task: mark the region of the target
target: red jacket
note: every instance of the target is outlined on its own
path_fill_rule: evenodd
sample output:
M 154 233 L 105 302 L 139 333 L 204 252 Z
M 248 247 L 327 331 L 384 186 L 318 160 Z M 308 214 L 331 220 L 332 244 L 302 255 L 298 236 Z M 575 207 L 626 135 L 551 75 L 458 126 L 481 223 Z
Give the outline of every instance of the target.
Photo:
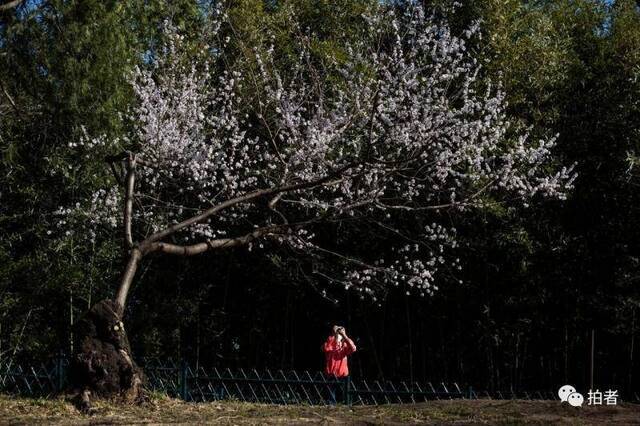
M 349 375 L 347 357 L 357 350 L 353 341 L 349 338 L 345 338 L 340 342 L 336 341 L 335 336 L 331 335 L 323 345 L 323 350 L 325 354 L 326 361 L 325 372 L 328 375 L 332 375 L 338 377 L 345 377 Z

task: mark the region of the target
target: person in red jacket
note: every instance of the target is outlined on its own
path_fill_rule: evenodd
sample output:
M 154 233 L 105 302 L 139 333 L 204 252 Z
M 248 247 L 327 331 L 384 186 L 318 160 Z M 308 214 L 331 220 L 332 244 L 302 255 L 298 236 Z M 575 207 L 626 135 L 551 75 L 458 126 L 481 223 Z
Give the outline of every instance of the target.
M 349 373 L 348 366 L 348 356 L 356 351 L 356 347 L 352 339 L 348 337 L 344 328 L 336 325 L 332 326 L 332 333 L 322 347 L 325 354 L 325 373 L 337 380 L 335 384 L 328 387 L 329 393 L 329 399 L 331 404 L 336 404 L 338 400 L 345 400 L 348 395 L 348 377 Z
M 356 351 L 356 347 L 352 339 L 347 336 L 345 328 L 335 325 L 332 328 L 332 335 L 329 336 L 323 346 L 323 350 L 325 354 L 325 373 L 330 376 L 339 377 L 337 378 L 347 377 L 349 374 L 347 357 Z

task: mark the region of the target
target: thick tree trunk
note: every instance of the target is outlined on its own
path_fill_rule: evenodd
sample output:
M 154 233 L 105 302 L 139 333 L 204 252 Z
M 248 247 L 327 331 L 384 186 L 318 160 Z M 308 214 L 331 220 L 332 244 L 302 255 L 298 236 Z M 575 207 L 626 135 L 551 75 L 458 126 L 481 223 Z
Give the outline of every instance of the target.
M 121 318 L 119 305 L 111 300 L 102 300 L 93 306 L 75 325 L 75 330 L 77 345 L 70 362 L 70 383 L 74 391 L 78 393 L 80 400 L 80 408 L 87 411 L 90 407 L 90 399 L 96 397 L 106 398 L 119 397 L 130 403 L 141 401 L 143 397 L 142 388 L 144 377 L 142 371 L 133 360 L 129 343 Z
M 117 310 L 116 311 L 119 317 L 123 316 L 125 305 L 126 307 L 126 300 L 134 277 L 141 259 L 142 259 L 142 253 L 139 248 L 134 248 L 131 252 L 130 257 L 123 274 L 115 300 Z
M 84 411 L 90 410 L 90 400 L 95 397 L 104 398 L 119 397 L 130 403 L 142 401 L 144 376 L 141 369 L 134 362 L 128 338 L 122 320 L 127 296 L 142 255 L 141 251 L 136 247 L 131 250 L 130 257 L 122 277 L 115 300 L 103 300 L 92 306 L 74 326 L 76 343 L 70 362 L 70 384 L 79 397 L 79 407 Z

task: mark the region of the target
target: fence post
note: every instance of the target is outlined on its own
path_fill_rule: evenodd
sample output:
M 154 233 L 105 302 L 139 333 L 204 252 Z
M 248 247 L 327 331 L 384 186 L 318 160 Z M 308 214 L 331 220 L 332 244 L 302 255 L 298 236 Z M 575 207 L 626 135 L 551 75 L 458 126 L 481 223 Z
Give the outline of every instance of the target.
M 473 399 L 473 391 L 472 386 L 469 386 L 468 389 L 468 399 Z
M 188 397 L 187 371 L 188 367 L 186 361 L 181 360 L 180 367 L 180 396 L 182 400 L 187 401 Z
M 58 392 L 62 392 L 64 387 L 64 380 L 65 376 L 64 367 L 64 356 L 63 352 L 59 352 L 56 358 L 56 372 L 57 384 L 56 382 Z

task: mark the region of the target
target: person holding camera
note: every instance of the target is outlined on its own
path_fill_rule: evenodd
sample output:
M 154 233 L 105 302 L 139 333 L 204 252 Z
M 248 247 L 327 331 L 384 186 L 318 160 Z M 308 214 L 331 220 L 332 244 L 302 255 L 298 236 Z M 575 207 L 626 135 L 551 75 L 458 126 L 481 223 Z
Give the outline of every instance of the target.
M 348 393 L 348 378 L 349 374 L 348 363 L 348 356 L 356 351 L 356 347 L 352 339 L 347 336 L 345 328 L 337 325 L 332 326 L 332 333 L 321 348 L 325 354 L 326 365 L 325 363 L 325 372 L 327 375 L 337 379 L 334 386 L 329 387 L 329 396 L 331 404 L 336 404 L 338 400 L 344 400 Z
M 325 368 L 325 373 L 330 376 L 333 376 L 338 378 L 347 377 L 349 374 L 347 357 L 356 351 L 356 347 L 352 339 L 347 336 L 345 328 L 341 326 L 335 325 L 332 328 L 332 333 L 324 344 L 323 349 L 326 361 Z

